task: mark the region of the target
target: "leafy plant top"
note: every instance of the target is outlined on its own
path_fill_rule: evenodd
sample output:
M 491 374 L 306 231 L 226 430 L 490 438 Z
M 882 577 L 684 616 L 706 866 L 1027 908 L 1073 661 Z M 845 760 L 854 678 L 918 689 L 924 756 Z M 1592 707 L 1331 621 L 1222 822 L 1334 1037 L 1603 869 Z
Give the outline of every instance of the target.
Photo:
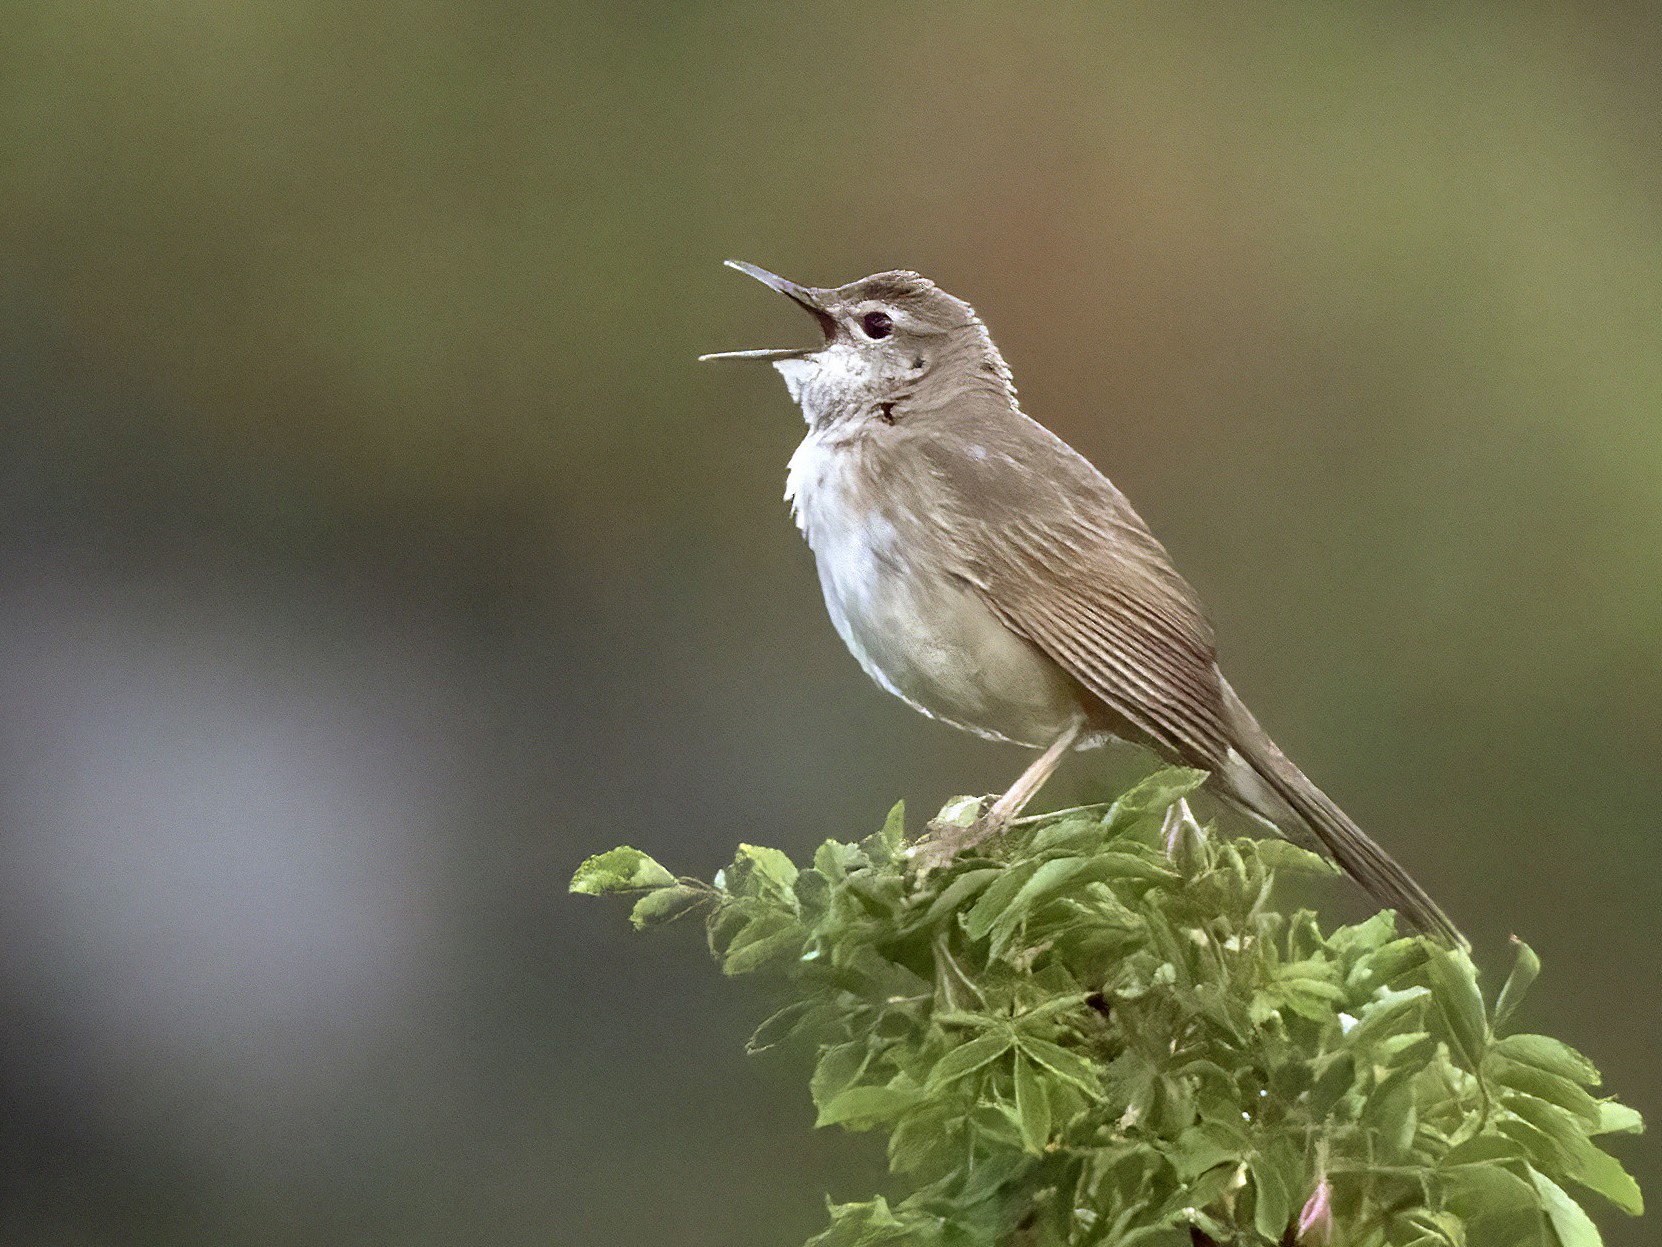
M 645 854 L 623 847 L 591 859 L 575 875 L 573 892 L 634 894 L 637 928 L 702 913 L 713 953 L 727 974 L 766 973 L 782 981 L 790 1001 L 755 1033 L 753 1051 L 793 1037 L 818 1047 L 811 1088 L 819 1125 L 881 1132 L 907 1195 L 830 1205 L 830 1225 L 810 1246 L 1190 1247 L 1197 1244 L 1342 1244 L 1346 1247 L 1593 1247 L 1602 1241 L 1581 1201 L 1595 1195 L 1634 1215 L 1643 1207 L 1636 1183 L 1596 1139 L 1643 1128 L 1637 1112 L 1597 1093 L 1599 1073 L 1583 1055 L 1552 1037 L 1506 1030 L 1540 963 L 1525 944 L 1491 1008 L 1467 955 L 1396 933 L 1391 912 L 1325 933 L 1310 912 L 1279 913 L 1270 903 L 1277 873 L 1330 874 L 1324 861 L 1281 840 L 1228 839 L 1194 821 L 1183 798 L 1205 779 L 1200 771 L 1162 770 L 1113 802 L 1024 820 L 997 845 L 921 879 L 909 863 L 900 805 L 880 832 L 858 843 L 825 842 L 805 868 L 775 849 L 745 845 L 712 883 L 674 877 Z M 959 800 L 941 814 L 948 821 L 971 816 L 975 803 Z

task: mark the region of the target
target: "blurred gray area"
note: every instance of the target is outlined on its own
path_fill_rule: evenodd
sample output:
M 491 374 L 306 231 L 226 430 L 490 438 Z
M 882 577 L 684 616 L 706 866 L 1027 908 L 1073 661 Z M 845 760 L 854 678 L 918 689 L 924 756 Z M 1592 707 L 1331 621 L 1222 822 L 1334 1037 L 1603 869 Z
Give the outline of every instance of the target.
M 795 1242 L 820 1224 L 822 1192 L 849 1199 L 883 1180 L 872 1140 L 811 1134 L 803 1055 L 741 1056 L 766 990 L 720 981 L 690 930 L 636 938 L 617 907 L 564 894 L 579 859 L 623 841 L 706 875 L 743 839 L 805 853 L 824 835 L 863 835 L 900 795 L 925 814 L 952 793 L 1001 788 L 1023 757 L 931 725 L 868 684 L 836 640 L 778 493 L 800 421 L 773 375 L 695 365 L 701 350 L 805 341 L 809 325 L 717 262 L 730 254 L 824 285 L 895 265 L 921 269 L 980 308 L 1015 369 L 1025 405 L 1116 477 L 1211 604 L 1231 676 L 1290 753 L 1407 862 L 1472 932 L 1494 977 L 1515 931 L 1547 961 L 1524 1022 L 1581 1045 L 1641 1110 L 1662 1111 L 1656 1060 L 1662 762 L 1662 29 L 1652 5 L 1458 13 L 1378 6 L 1200 14 L 1166 7 L 1061 8 L 279 3 L 146 5 L 80 1 L 9 8 L 0 53 L 0 973 L 0 1242 L 31 1244 Z M 1086 798 L 1145 762 L 1097 755 L 1073 763 L 1047 799 Z M 1641 1139 L 1621 1149 L 1655 1193 L 1662 1171 Z M 1322 897 L 1336 918 L 1363 911 L 1339 886 Z M 1610 1212 L 1608 1242 L 1647 1241 Z

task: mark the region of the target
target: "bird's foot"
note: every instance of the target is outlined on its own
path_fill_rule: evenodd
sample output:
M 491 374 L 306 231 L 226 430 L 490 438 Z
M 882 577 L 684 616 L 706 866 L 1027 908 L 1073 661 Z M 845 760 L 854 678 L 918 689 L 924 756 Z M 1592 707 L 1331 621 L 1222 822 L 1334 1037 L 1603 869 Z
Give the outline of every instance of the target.
M 959 855 L 983 844 L 1008 830 L 1011 820 L 996 809 L 987 810 L 987 799 L 966 799 L 955 803 L 928 824 L 925 833 L 908 850 L 913 870 L 920 878 L 949 865 Z

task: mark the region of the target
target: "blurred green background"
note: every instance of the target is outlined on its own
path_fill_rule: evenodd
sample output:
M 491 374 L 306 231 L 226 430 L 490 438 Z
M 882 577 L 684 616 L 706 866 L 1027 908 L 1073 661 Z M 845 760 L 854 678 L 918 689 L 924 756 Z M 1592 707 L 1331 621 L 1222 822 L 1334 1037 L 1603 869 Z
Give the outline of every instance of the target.
M 835 638 L 779 494 L 800 418 L 769 371 L 695 365 L 699 351 L 807 341 L 811 325 L 718 261 L 736 255 L 816 285 L 912 266 L 978 306 L 1014 367 L 1026 407 L 1103 466 L 1134 499 L 1212 607 L 1231 677 L 1287 750 L 1409 864 L 1470 930 L 1493 977 L 1516 931 L 1547 964 L 1524 1023 L 1582 1045 L 1626 1098 L 1657 1114 L 1662 860 L 1662 29 L 1656 6 L 742 6 L 41 0 L 0 17 L 0 507 L 0 1055 L 0 1240 L 21 1244 L 790 1244 L 821 1224 L 820 1193 L 861 1196 L 882 1176 L 868 1139 L 811 1135 L 802 1058 L 739 1055 L 765 995 L 718 979 L 690 932 L 634 938 L 617 908 L 564 895 L 579 858 L 624 840 L 706 875 L 744 838 L 804 852 L 826 834 L 863 834 L 900 794 L 926 812 L 951 793 L 1001 788 L 1024 757 L 932 725 L 869 685 Z M 1051 802 L 1101 789 L 1103 758 L 1073 762 Z M 1662 1194 L 1654 1149 L 1629 1139 L 1623 1155 Z M 1653 1241 L 1609 1213 L 1611 1244 Z M 1335 916 L 1361 912 L 1354 892 L 1332 889 Z

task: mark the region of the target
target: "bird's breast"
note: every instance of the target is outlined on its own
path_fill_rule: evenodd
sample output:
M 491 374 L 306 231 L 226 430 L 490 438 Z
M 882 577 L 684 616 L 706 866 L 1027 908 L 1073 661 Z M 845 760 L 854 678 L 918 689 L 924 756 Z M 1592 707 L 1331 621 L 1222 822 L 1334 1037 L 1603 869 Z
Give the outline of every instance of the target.
M 870 448 L 812 433 L 792 457 L 787 489 L 798 523 L 814 553 L 827 608 L 837 632 L 866 672 L 880 685 L 927 714 L 982 735 L 1034 746 L 1047 745 L 1070 724 L 1080 705 L 1077 688 L 1053 661 L 1001 623 L 968 583 L 955 576 L 951 530 L 942 516 L 927 514 L 927 503 L 898 498 L 864 457 Z

